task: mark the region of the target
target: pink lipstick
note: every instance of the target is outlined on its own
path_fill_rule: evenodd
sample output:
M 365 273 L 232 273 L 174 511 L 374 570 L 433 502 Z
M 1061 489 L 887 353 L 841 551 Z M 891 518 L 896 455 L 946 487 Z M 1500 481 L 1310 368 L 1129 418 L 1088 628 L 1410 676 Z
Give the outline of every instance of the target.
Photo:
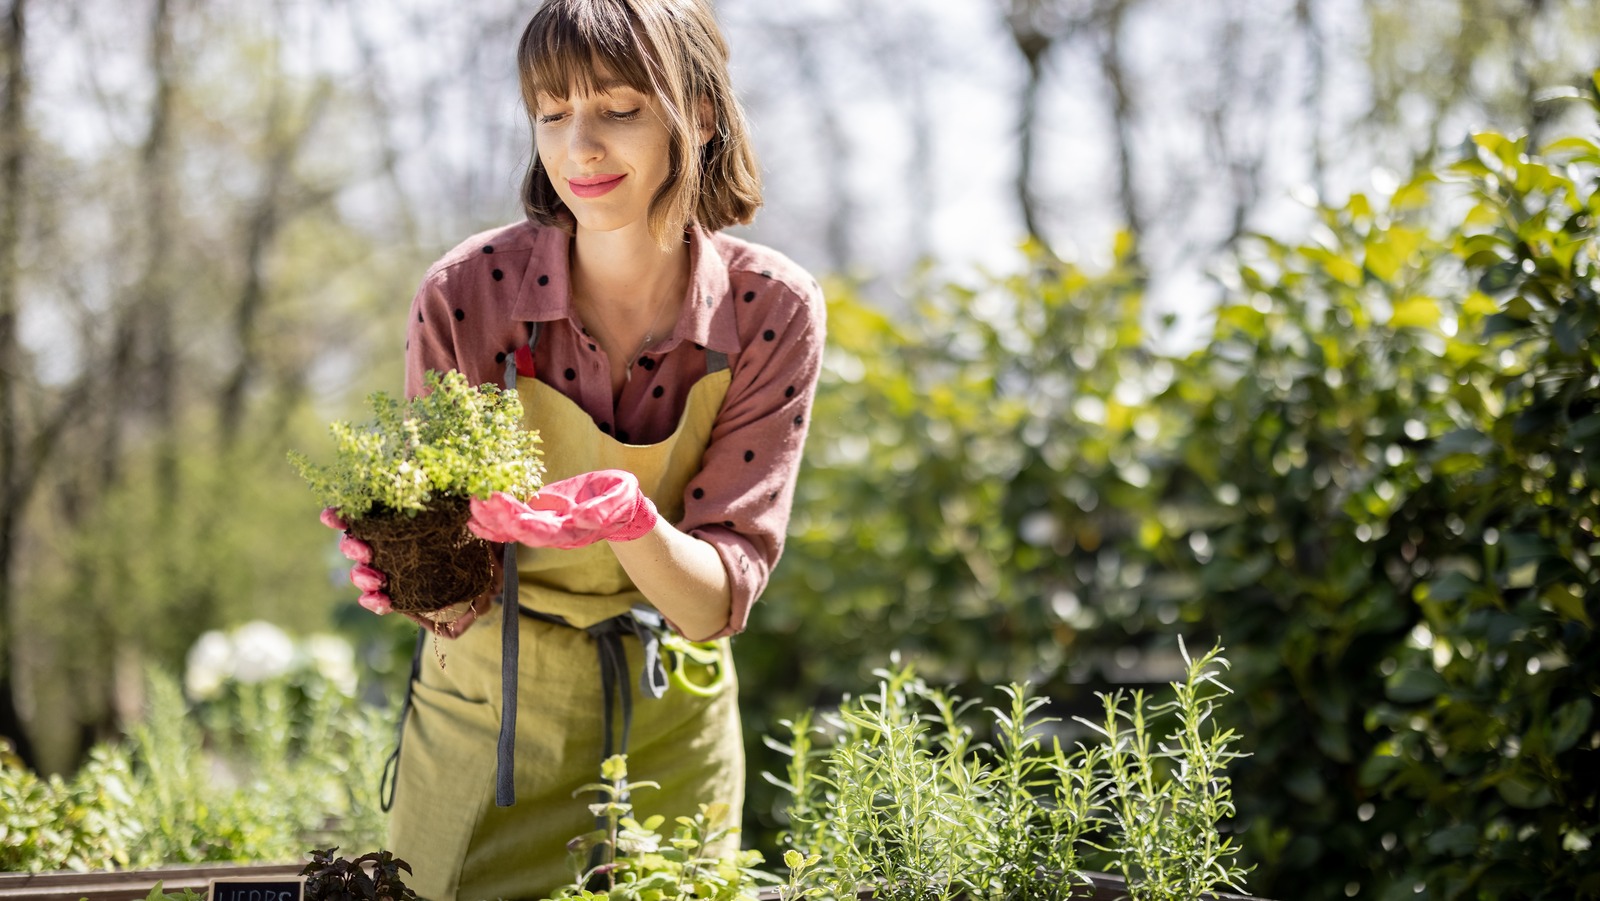
M 582 198 L 592 198 L 604 195 L 619 185 L 625 176 L 620 174 L 603 174 L 594 176 L 569 178 L 567 182 L 575 195 Z

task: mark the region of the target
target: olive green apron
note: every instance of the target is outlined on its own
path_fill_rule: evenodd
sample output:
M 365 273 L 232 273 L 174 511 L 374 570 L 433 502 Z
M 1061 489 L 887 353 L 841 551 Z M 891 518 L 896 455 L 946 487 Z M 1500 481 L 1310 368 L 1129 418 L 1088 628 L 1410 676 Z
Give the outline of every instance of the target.
M 415 665 L 408 713 L 404 717 L 393 791 L 388 847 L 414 869 L 409 886 L 431 901 L 541 898 L 575 879 L 566 847 L 569 840 L 595 829 L 591 793 L 574 798 L 575 789 L 599 779 L 599 765 L 612 741 L 612 692 L 620 689 L 624 702 L 623 733 L 631 779 L 660 782 L 661 790 L 641 789 L 631 795 L 636 817 L 693 815 L 701 803 L 725 801 L 736 814 L 743 806 L 744 760 L 730 650 L 726 638 L 715 643 L 722 679 L 706 691 L 701 678 L 672 679 L 664 694 L 628 708 L 629 675 L 661 669 L 646 666 L 647 644 L 632 634 L 600 643 L 585 630 L 627 613 L 645 601 L 604 541 L 576 550 L 517 548 L 514 571 L 522 616 L 486 616 L 445 648 L 445 666 Z M 696 474 L 730 380 L 724 356 L 693 386 L 675 433 L 654 445 L 628 445 L 604 434 L 578 404 L 533 377 L 515 377 L 527 427 L 539 431 L 547 483 L 608 467 L 632 472 L 668 523 L 682 519 L 684 486 Z M 621 685 L 606 684 L 602 664 L 610 647 L 627 659 Z M 508 753 L 514 736 L 514 755 L 497 768 L 497 747 Z M 502 661 L 516 661 L 514 682 L 502 672 Z M 505 621 L 516 619 L 516 636 L 505 635 Z M 715 850 L 725 854 L 737 850 L 736 839 Z M 518 355 L 531 362 L 527 347 Z

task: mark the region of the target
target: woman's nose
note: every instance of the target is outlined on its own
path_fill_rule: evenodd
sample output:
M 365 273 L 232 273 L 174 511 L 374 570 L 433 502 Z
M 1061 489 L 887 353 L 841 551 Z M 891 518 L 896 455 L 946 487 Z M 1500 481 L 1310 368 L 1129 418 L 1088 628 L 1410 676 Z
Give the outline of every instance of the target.
M 597 122 L 593 117 L 585 115 L 574 115 L 570 137 L 569 152 L 574 159 L 581 160 L 597 159 L 604 156 L 604 146 L 601 140 Z

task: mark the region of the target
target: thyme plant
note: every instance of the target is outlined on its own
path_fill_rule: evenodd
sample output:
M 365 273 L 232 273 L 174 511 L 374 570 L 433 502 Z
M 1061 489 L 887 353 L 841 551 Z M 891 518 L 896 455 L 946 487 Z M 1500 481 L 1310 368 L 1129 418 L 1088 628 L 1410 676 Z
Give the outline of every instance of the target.
M 324 465 L 314 464 L 306 455 L 291 451 L 288 459 L 325 505 L 337 508 L 346 519 L 358 519 L 373 512 L 419 513 L 437 496 L 484 497 L 497 490 L 526 498 L 538 489 L 543 470 L 537 433 L 522 428 L 522 408 L 517 393 L 486 384 L 473 388 L 460 372 L 429 372 L 425 376 L 425 393 L 406 403 L 379 391 L 369 397 L 374 419 L 360 426 L 339 420 L 330 426 L 335 443 L 334 461 Z

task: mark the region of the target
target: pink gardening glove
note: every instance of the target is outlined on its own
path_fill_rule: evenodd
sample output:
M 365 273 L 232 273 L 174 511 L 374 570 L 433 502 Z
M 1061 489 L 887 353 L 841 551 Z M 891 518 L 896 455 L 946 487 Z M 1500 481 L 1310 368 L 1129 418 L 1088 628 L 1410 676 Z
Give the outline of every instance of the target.
M 653 528 L 659 516 L 653 503 L 644 495 L 634 475 L 622 470 L 598 470 L 547 485 L 525 503 L 498 491 L 485 500 L 474 499 L 470 502 L 472 514 L 467 527 L 476 535 L 492 542 L 518 542 L 529 546 L 568 549 L 586 546 L 600 540 L 629 541 L 643 536 Z
M 382 590 L 387 582 L 387 576 L 370 565 L 373 558 L 371 546 L 347 534 L 342 536 L 339 545 L 340 552 L 356 564 L 350 572 L 350 580 L 362 593 L 358 601 L 363 607 L 376 614 L 386 614 L 392 609 L 391 600 Z M 323 510 L 320 518 L 323 524 L 337 530 L 344 530 L 349 526 L 338 514 L 335 508 L 330 507 Z

